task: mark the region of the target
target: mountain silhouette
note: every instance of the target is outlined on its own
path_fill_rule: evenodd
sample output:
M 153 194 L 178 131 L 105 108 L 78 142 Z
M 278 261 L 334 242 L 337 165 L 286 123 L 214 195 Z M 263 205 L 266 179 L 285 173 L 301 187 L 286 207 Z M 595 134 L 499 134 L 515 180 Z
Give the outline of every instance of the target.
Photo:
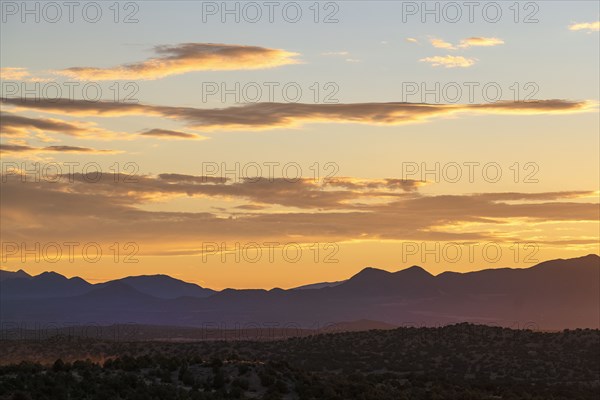
M 67 278 L 55 272 L 45 272 L 36 276 L 32 276 L 20 270 L 16 272 L 3 271 L 3 276 L 0 296 L 7 298 L 14 298 L 69 297 L 87 293 L 95 289 L 119 283 L 125 284 L 141 293 L 164 299 L 169 299 L 186 296 L 197 297 L 208 297 L 216 292 L 212 290 L 204 288 L 195 284 L 182 281 L 166 275 L 154 275 L 132 276 L 93 285 L 79 277 Z
M 296 287 L 291 290 L 308 290 L 321 289 L 327 287 L 332 287 L 337 286 L 345 282 L 346 281 L 337 281 L 333 282 L 323 282 L 311 284 L 304 285 L 297 287 Z
M 331 292 L 340 294 L 360 296 L 379 296 L 379 297 L 392 295 L 413 296 L 425 296 L 436 292 L 435 277 L 419 266 L 413 266 L 406 269 L 392 273 L 387 271 L 369 267 L 364 269 L 345 282 L 330 289 Z
M 0 270 L 0 282 L 5 280 L 19 278 L 31 278 L 31 275 L 30 275 L 21 269 L 15 272 Z
M 18 275 L 7 276 L 1 282 L 0 297 L 29 298 L 62 297 L 73 296 L 85 293 L 92 288 L 92 285 L 79 277 L 67 278 L 55 272 L 45 272 L 39 275 L 33 277 L 23 272 L 21 275 L 17 272 Z M 26 274 L 28 277 L 23 277 Z
M 124 278 L 105 283 L 92 285 L 79 278 L 68 279 L 56 273 L 47 273 L 29 278 L 14 278 L 1 281 L 1 322 L 64 322 L 84 324 L 112 324 L 129 323 L 197 327 L 216 323 L 229 327 L 268 324 L 288 325 L 311 329 L 353 321 L 371 321 L 396 326 L 436 326 L 459 322 L 485 323 L 506 326 L 529 326 L 541 329 L 598 328 L 600 312 L 600 256 L 589 255 L 584 257 L 547 261 L 526 269 L 497 268 L 465 273 L 447 272 L 435 276 L 417 266 L 393 272 L 367 267 L 347 280 L 335 285 L 305 290 L 262 289 L 246 290 L 227 289 L 217 292 L 162 275 Z
M 200 297 L 207 297 L 215 293 L 215 291 L 201 287 L 195 284 L 182 281 L 171 277 L 167 275 L 145 275 L 143 276 L 135 276 L 119 279 L 111 282 L 121 282 L 130 286 L 140 292 L 164 299 L 172 299 L 183 296 Z

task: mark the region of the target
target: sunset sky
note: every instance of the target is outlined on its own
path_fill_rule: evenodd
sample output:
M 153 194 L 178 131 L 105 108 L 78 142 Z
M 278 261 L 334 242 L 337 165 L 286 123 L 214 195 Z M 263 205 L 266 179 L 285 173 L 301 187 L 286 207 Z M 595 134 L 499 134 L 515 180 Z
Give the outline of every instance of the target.
M 215 289 L 288 287 L 345 279 L 368 266 L 394 271 L 417 263 L 435 274 L 448 270 L 461 272 L 499 267 L 528 267 L 545 260 L 599 253 L 599 21 L 598 1 L 561 1 L 520 3 L 519 16 L 502 1 L 502 15 L 496 23 L 486 21 L 478 7 L 473 21 L 421 20 L 421 14 L 407 14 L 407 2 L 377 1 L 321 2 L 316 24 L 313 2 L 299 2 L 303 15 L 296 24 L 286 21 L 277 7 L 271 23 L 265 14 L 257 23 L 224 15 L 210 7 L 221 2 L 150 2 L 121 3 L 117 22 L 107 2 L 97 23 L 87 22 L 76 9 L 72 24 L 65 14 L 58 22 L 22 20 L 18 10 L 3 8 L 1 31 L 2 105 L 1 141 L 2 163 L 1 206 L 2 268 L 13 271 L 22 268 L 33 275 L 48 270 L 97 282 L 130 275 L 164 274 Z M 103 249 L 101 258 L 83 257 L 82 248 Z M 423 95 L 421 85 L 433 90 L 437 84 L 449 90 Z M 50 174 L 32 177 L 35 163 Z M 59 165 L 65 177 L 51 176 Z M 100 88 L 101 101 L 89 101 Z M 122 23 L 128 14 L 139 22 Z

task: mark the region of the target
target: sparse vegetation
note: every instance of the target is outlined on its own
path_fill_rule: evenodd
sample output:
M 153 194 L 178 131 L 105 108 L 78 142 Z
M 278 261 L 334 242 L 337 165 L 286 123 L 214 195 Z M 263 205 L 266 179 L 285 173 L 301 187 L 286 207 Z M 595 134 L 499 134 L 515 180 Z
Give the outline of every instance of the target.
M 0 368 L 0 399 L 145 399 L 317 399 L 321 400 L 483 399 L 597 399 L 600 392 L 600 330 L 579 330 L 547 333 L 460 324 L 442 328 L 404 328 L 393 330 L 330 334 L 267 342 L 223 341 L 186 343 L 148 342 L 112 342 L 65 338 L 35 342 L 3 341 L 0 354 L 3 362 L 10 358 L 13 363 Z M 25 354 L 25 348 L 33 353 L 16 364 L 13 357 Z M 47 360 L 58 355 L 53 362 L 33 363 L 37 356 Z

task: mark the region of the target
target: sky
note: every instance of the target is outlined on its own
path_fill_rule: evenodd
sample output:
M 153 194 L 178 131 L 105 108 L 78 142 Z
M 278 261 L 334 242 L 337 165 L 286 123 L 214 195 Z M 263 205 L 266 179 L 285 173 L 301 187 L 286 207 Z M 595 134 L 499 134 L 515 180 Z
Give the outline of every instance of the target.
M 393 271 L 418 264 L 435 274 L 448 270 L 463 272 L 498 267 L 528 267 L 543 260 L 599 253 L 599 3 L 594 1 L 482 2 L 305 1 L 293 2 L 75 2 L 72 9 L 59 3 L 2 1 L 0 52 L 2 112 L 0 147 L 2 161 L 1 202 L 2 269 L 39 273 L 49 270 L 98 282 L 125 276 L 161 273 L 215 289 L 292 287 L 310 283 L 345 279 L 368 266 Z

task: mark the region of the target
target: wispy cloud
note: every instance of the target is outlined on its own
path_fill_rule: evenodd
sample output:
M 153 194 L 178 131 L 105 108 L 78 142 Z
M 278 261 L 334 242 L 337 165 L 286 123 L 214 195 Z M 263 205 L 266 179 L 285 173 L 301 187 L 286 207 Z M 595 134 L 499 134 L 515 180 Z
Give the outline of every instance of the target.
M 580 31 L 582 30 L 590 32 L 599 31 L 600 29 L 600 21 L 596 21 L 594 22 L 574 23 L 569 26 L 569 30 L 574 31 Z
M 30 77 L 30 74 L 26 68 L 14 67 L 9 67 L 5 68 L 0 68 L 0 77 L 4 80 L 23 80 L 26 78 Z
M 0 153 L 7 155 L 24 154 L 61 153 L 75 153 L 98 154 L 112 154 L 119 153 L 119 151 L 113 150 L 100 150 L 91 148 L 61 145 L 42 147 L 35 147 L 27 145 L 13 144 L 0 144 Z
M 88 67 L 73 67 L 54 72 L 69 77 L 84 80 L 122 80 L 129 79 L 134 80 L 143 79 L 150 80 L 197 71 L 247 70 L 272 68 L 300 62 L 295 58 L 299 54 L 283 50 L 252 46 L 205 43 L 184 43 L 176 45 L 163 45 L 153 48 L 158 56 L 144 61 L 125 64 L 110 68 Z
M 499 45 L 504 44 L 504 41 L 501 39 L 493 37 L 471 37 L 466 39 L 462 39 L 458 47 L 462 48 L 473 47 L 490 47 Z
M 34 241 L 65 241 L 74 237 L 88 241 L 135 241 L 144 249 L 172 252 L 174 247 L 184 250 L 191 250 L 204 240 L 215 241 L 230 238 L 246 240 L 279 240 L 292 237 L 298 242 L 335 241 L 360 239 L 423 240 L 512 240 L 488 225 L 500 227 L 507 222 L 519 219 L 532 222 L 563 221 L 597 221 L 600 216 L 597 202 L 584 202 L 585 198 L 596 198 L 593 191 L 576 191 L 533 193 L 491 193 L 456 195 L 426 195 L 399 187 L 395 179 L 373 181 L 348 177 L 328 185 L 304 179 L 293 182 L 282 179 L 234 182 L 203 181 L 200 176 L 138 176 L 135 182 L 125 184 L 111 175 L 92 180 L 76 173 L 56 182 L 40 181 L 24 185 L 18 175 L 4 175 L 2 203 L 3 221 L 0 230 L 6 241 L 30 238 Z M 234 200 L 230 211 L 236 218 L 225 218 L 209 212 L 173 212 L 144 210 L 144 204 L 175 196 L 185 196 Z M 33 229 L 24 220 L 44 221 Z M 293 207 L 286 212 L 272 206 Z M 366 199 L 380 199 L 374 203 L 366 203 Z
M 136 138 L 136 136 L 151 137 L 162 139 L 188 139 L 203 140 L 208 138 L 194 133 L 157 128 L 145 130 L 138 134 L 134 134 L 125 132 L 115 132 L 103 129 L 91 122 L 69 121 L 53 118 L 37 118 L 27 117 L 13 113 L 1 112 L 2 123 L 0 125 L 0 134 L 11 137 L 26 137 L 33 135 L 41 140 L 48 140 L 47 134 L 52 134 L 65 135 L 75 137 L 82 139 L 108 139 L 112 140 L 119 139 L 131 140 Z
M 32 76 L 27 68 L 17 67 L 6 67 L 4 68 L 0 68 L 0 78 L 4 81 L 15 81 L 38 82 L 46 82 L 50 80 L 49 78 L 44 78 Z
M 191 133 L 162 129 L 150 129 L 139 134 L 143 136 L 162 138 L 165 139 L 194 139 L 199 140 L 206 139 L 206 137 Z
M 455 50 L 467 48 L 472 47 L 490 47 L 499 45 L 504 44 L 504 41 L 501 39 L 493 37 L 470 37 L 460 41 L 459 45 L 455 45 L 442 39 L 436 38 L 430 38 L 429 40 L 433 47 L 438 48 L 450 50 Z
M 38 135 L 49 133 L 59 134 L 82 138 L 99 139 L 131 139 L 130 135 L 126 133 L 114 132 L 97 127 L 93 122 L 69 122 L 53 118 L 33 118 L 6 112 L 0 113 L 2 121 L 0 125 L 0 133 L 4 135 L 18 137 L 25 137 L 31 134 Z
M 466 58 L 462 56 L 457 56 L 448 55 L 444 56 L 438 56 L 428 57 L 418 60 L 424 62 L 430 63 L 434 67 L 442 66 L 448 68 L 458 68 L 456 67 L 465 68 L 470 67 L 475 64 L 475 59 L 470 58 Z
M 94 179 L 94 185 L 85 184 L 91 180 L 84 174 L 63 175 L 64 181 L 75 185 L 73 190 L 84 192 L 92 191 L 97 194 L 119 197 L 126 196 L 135 204 L 178 197 L 238 199 L 266 205 L 274 205 L 307 209 L 333 209 L 346 210 L 363 208 L 360 202 L 366 199 L 397 199 L 404 196 L 415 196 L 417 188 L 423 185 L 423 182 L 410 179 L 405 180 L 393 179 L 370 179 L 338 178 L 319 182 L 311 178 L 300 178 L 293 181 L 283 178 L 247 178 L 235 181 L 220 177 L 177 174 L 168 174 L 137 176 L 132 184 L 119 189 L 113 184 L 122 177 L 112 176 L 108 179 Z
M 111 116 L 139 115 L 159 116 L 184 122 L 187 126 L 205 131 L 216 130 L 258 130 L 293 127 L 306 123 L 357 123 L 375 125 L 394 125 L 426 121 L 437 117 L 462 114 L 502 114 L 527 115 L 576 113 L 596 110 L 596 104 L 589 101 L 573 101 L 556 99 L 535 101 L 501 101 L 494 103 L 468 104 L 430 104 L 397 102 L 383 103 L 312 104 L 296 103 L 259 103 L 216 109 L 207 109 L 184 107 L 161 106 L 112 102 L 95 102 L 63 100 L 64 101 L 29 101 L 25 99 L 9 99 L 3 98 L 2 103 L 7 106 L 15 106 L 21 109 L 33 109 L 46 112 L 70 115 Z
M 433 47 L 445 49 L 449 49 L 453 50 L 457 48 L 456 47 L 450 43 L 438 38 L 430 38 L 430 43 L 431 43 Z
M 347 57 L 345 59 L 346 62 L 355 63 L 361 62 L 362 60 L 350 57 L 350 52 L 346 51 L 335 51 L 333 52 L 328 52 L 322 53 L 322 55 L 327 56 Z

